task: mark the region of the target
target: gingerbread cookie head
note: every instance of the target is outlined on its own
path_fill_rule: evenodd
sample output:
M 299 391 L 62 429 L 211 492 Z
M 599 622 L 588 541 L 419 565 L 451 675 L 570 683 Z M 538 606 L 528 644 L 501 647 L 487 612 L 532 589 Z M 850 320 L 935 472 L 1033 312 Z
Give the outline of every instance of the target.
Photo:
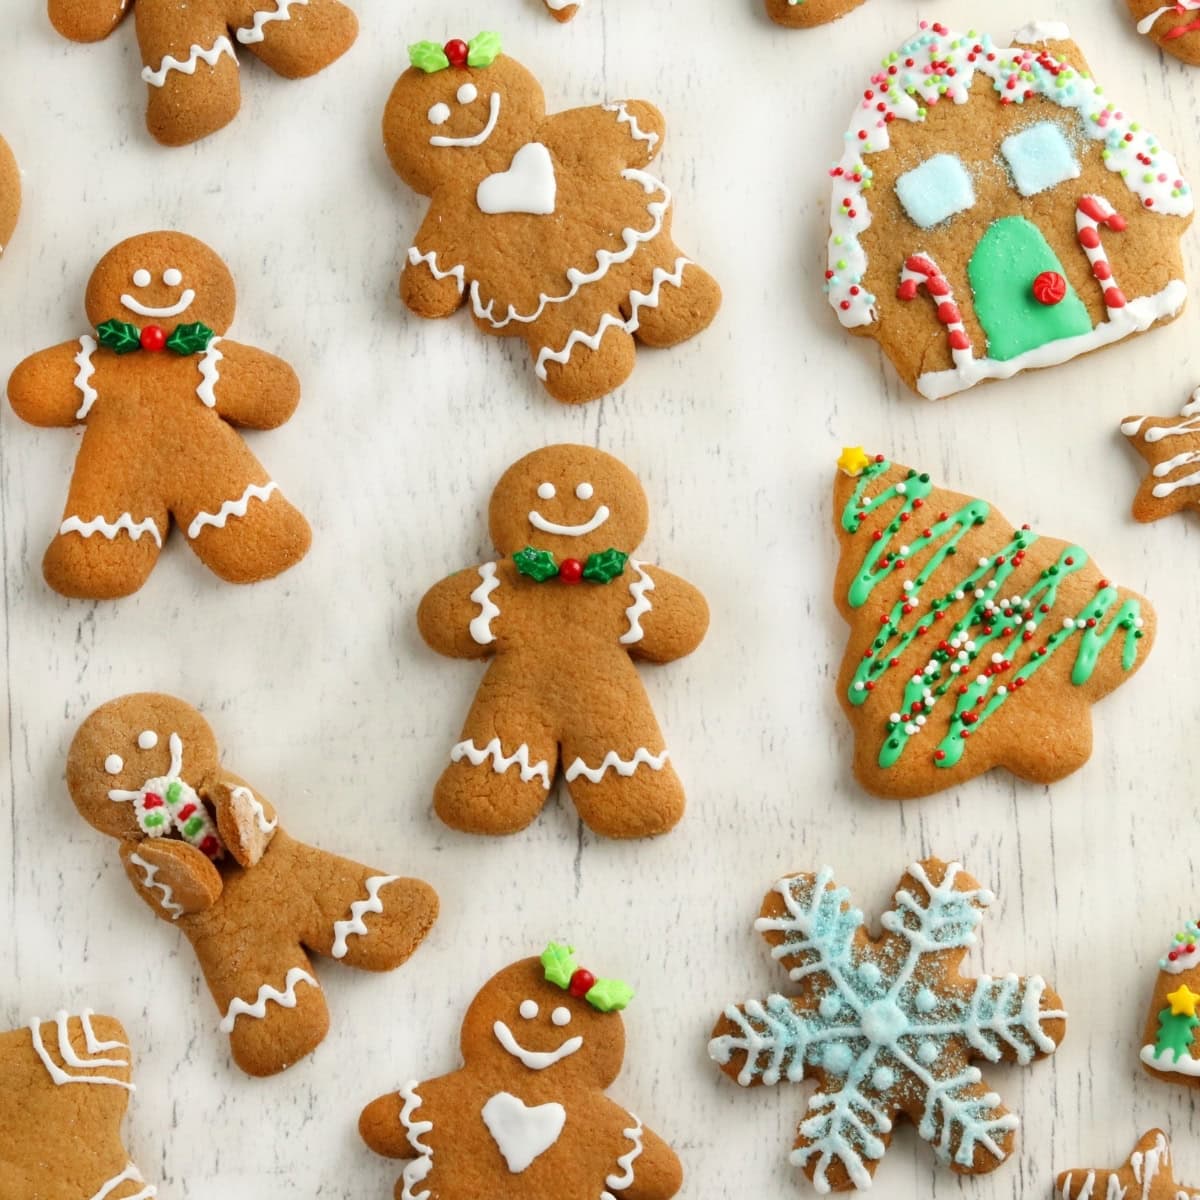
M 541 957 L 520 961 L 497 974 L 477 995 L 465 1017 L 460 1041 L 468 1069 L 484 1069 L 504 1076 L 524 1067 L 562 1088 L 608 1088 L 618 1076 L 624 1058 L 625 1032 L 619 1013 L 632 999 L 632 991 L 622 982 L 596 978 L 590 971 L 577 965 L 572 947 L 551 943 Z
M 384 112 L 383 129 L 385 147 L 395 172 L 417 192 L 429 196 L 439 185 L 455 179 L 476 180 L 496 169 L 496 163 L 508 164 L 519 147 L 532 140 L 545 114 L 545 98 L 540 84 L 520 63 L 500 53 L 500 39 L 495 33 L 481 33 L 469 42 L 454 39 L 442 47 L 432 42 L 421 42 L 409 47 L 410 66 L 395 84 Z
M 215 735 L 200 713 L 182 701 L 164 694 L 142 693 L 113 700 L 92 713 L 78 730 L 69 751 L 66 774 L 70 794 L 81 815 L 95 828 L 126 843 L 175 836 L 196 846 L 211 858 L 219 857 L 220 848 L 212 818 L 196 790 L 218 771 L 219 753 Z
M 1200 0 L 1176 0 L 1172 3 L 1163 4 L 1158 0 L 1127 0 L 1131 14 L 1137 21 L 1137 33 L 1148 37 L 1163 51 L 1190 65 L 1200 65 Z
M 218 336 L 224 335 L 232 324 L 236 306 L 236 289 L 232 275 L 221 259 L 206 244 L 178 232 L 157 232 L 126 239 L 105 254 L 96 267 L 88 283 L 85 304 L 89 321 L 98 328 L 115 319 L 149 327 L 154 323 L 186 327 L 199 324 Z
M 532 452 L 507 469 L 493 492 L 489 508 L 489 527 L 495 547 L 505 557 L 532 545 L 553 554 L 556 560 L 572 558 L 582 562 L 613 547 L 629 555 L 645 537 L 648 526 L 648 500 L 638 479 L 623 463 L 606 453 L 583 445 L 560 444 Z

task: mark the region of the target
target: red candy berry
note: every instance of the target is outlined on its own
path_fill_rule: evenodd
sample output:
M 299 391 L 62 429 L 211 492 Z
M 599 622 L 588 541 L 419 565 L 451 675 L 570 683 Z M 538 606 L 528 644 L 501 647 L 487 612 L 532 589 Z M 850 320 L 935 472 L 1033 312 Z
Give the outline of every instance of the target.
M 165 331 L 157 325 L 149 325 L 140 332 L 140 344 L 143 349 L 150 352 L 159 352 L 164 349 L 167 338 Z
M 1034 281 L 1032 287 L 1033 296 L 1041 305 L 1052 306 L 1059 304 L 1065 297 L 1067 292 L 1067 282 L 1060 273 L 1053 271 L 1045 271 L 1038 275 Z
M 559 578 L 563 583 L 571 585 L 579 583 L 582 577 L 584 567 L 580 559 L 568 558 L 561 563 L 559 570 Z
M 573 973 L 568 988 L 569 993 L 576 998 L 583 998 L 595 986 L 596 978 L 590 971 L 580 968 Z
M 452 67 L 461 68 L 467 65 L 469 50 L 468 44 L 460 39 L 453 39 L 444 45 L 444 52 Z

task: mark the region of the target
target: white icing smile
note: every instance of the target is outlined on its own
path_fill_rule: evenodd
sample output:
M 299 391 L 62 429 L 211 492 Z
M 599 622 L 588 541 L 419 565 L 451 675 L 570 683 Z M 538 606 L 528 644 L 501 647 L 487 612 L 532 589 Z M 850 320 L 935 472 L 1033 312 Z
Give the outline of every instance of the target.
M 576 525 L 565 525 L 550 521 L 535 510 L 529 512 L 528 517 L 529 523 L 536 529 L 545 533 L 571 537 L 584 536 L 594 531 L 606 522 L 610 515 L 608 506 L 600 505 L 588 522 Z
M 128 293 L 121 295 L 120 302 L 125 308 L 139 316 L 157 318 L 168 318 L 180 315 L 190 307 L 195 300 L 196 294 L 193 289 L 187 288 L 182 293 L 178 301 L 171 306 L 159 308 L 146 305 Z M 163 275 L 163 282 L 169 286 L 179 286 L 183 281 L 182 273 L 176 268 L 167 268 Z M 149 286 L 151 279 L 150 272 L 142 267 L 133 274 L 133 283 L 139 289 Z
M 529 1051 L 518 1043 L 509 1027 L 502 1021 L 496 1021 L 493 1028 L 496 1038 L 507 1053 L 517 1059 L 527 1068 L 540 1071 L 553 1066 L 577 1052 L 583 1046 L 583 1038 L 579 1036 L 573 1037 L 563 1042 L 556 1050 L 547 1052 Z
M 431 145 L 438 147 L 476 147 L 485 143 L 495 130 L 501 110 L 501 98 L 498 92 L 493 92 L 490 98 L 490 114 L 488 122 L 478 134 L 469 137 L 453 138 L 437 135 L 433 136 L 430 140 Z M 460 95 L 468 93 L 465 85 L 460 91 Z M 430 109 L 430 118 L 432 121 L 434 109 Z M 441 107 L 435 106 L 441 115 Z

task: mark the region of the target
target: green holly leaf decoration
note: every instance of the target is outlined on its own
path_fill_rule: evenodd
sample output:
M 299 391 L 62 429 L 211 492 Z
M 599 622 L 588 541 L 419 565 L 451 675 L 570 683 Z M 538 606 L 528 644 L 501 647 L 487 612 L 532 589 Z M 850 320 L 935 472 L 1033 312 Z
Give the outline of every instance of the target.
M 559 569 L 550 552 L 528 546 L 514 555 L 514 562 L 519 573 L 530 577 L 540 583 L 559 575 Z
M 583 578 L 590 581 L 606 584 L 618 577 L 624 572 L 628 555 L 613 548 L 589 555 L 583 571 Z
M 206 351 L 214 337 L 214 332 L 204 324 L 198 322 L 178 325 L 166 341 L 166 347 L 179 356 L 189 356 Z
M 501 52 L 501 42 L 500 35 L 494 32 L 481 32 L 468 42 L 468 66 L 484 68 L 491 66 Z
M 540 960 L 544 969 L 546 981 L 563 989 L 568 987 L 577 967 L 574 957 L 574 948 L 566 945 L 551 942 L 541 956 Z
M 136 326 L 130 323 L 112 319 L 101 324 L 97 330 L 97 337 L 100 345 L 113 351 L 120 356 L 140 349 L 140 332 Z
M 428 74 L 436 73 L 449 67 L 450 63 L 442 47 L 433 41 L 422 41 L 409 46 L 408 50 L 410 62 L 412 66 Z
M 594 1008 L 603 1013 L 619 1012 L 627 1008 L 634 997 L 634 991 L 630 986 L 622 981 L 613 979 L 599 979 L 587 993 L 585 998 Z

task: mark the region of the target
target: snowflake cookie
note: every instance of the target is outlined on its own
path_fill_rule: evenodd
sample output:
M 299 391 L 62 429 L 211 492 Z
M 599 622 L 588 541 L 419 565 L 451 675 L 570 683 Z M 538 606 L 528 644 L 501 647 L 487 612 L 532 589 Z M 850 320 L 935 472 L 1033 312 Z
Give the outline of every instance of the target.
M 1167 1135 L 1159 1129 L 1152 1129 L 1141 1137 L 1123 1166 L 1117 1169 L 1080 1168 L 1060 1173 L 1056 1181 L 1056 1193 L 1059 1200 L 1123 1200 L 1127 1197 L 1143 1200 L 1198 1200 L 1200 1191 L 1180 1184 L 1174 1180 L 1171 1168 L 1171 1148 Z
M 873 939 L 846 889 L 835 885 L 831 868 L 784 878 L 766 895 L 756 927 L 799 989 L 794 996 L 775 995 L 728 1008 L 716 1025 L 708 1051 L 715 1062 L 742 1086 L 815 1080 L 819 1086 L 809 1099 L 791 1157 L 821 1192 L 867 1188 L 889 1144 L 897 1116 L 908 1116 L 941 1162 L 960 1174 L 992 1171 L 1012 1153 L 1018 1119 L 987 1086 L 973 1059 L 1026 1064 L 1052 1053 L 1066 1034 L 1061 1000 L 1040 977 L 964 977 L 958 969 L 992 896 L 958 865 L 931 858 L 911 865 L 897 887 L 893 909 L 882 916 L 883 934 Z

